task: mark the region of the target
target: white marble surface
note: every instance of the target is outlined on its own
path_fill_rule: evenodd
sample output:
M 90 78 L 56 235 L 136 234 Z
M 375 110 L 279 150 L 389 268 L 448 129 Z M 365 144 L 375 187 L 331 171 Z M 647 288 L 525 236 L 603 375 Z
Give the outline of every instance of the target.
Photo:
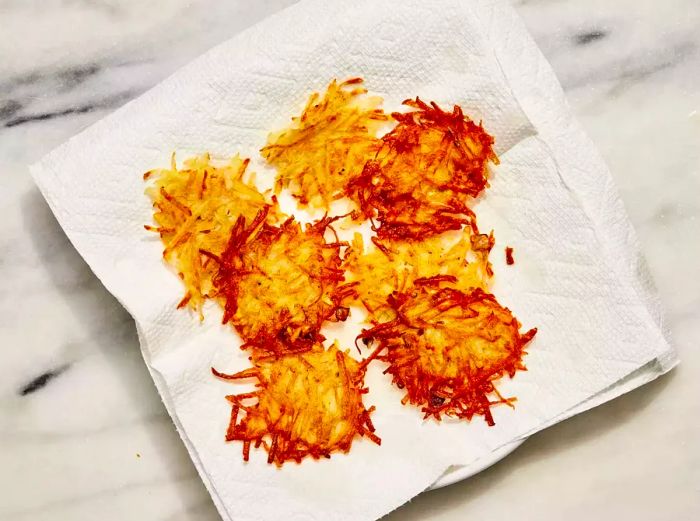
M 26 166 L 72 135 L 145 90 L 212 45 L 294 1 L 290 0 L 213 2 L 177 0 L 155 3 L 127 0 L 29 2 L 17 0 L 0 0 L 0 275 L 0 520 L 215 520 L 219 518 L 165 412 L 140 357 L 135 331 L 129 317 L 102 287 L 70 245 L 30 180 Z M 538 434 L 500 464 L 467 481 L 423 495 L 388 517 L 392 520 L 533 519 L 591 519 L 682 520 L 700 519 L 700 353 L 700 222 L 700 3 L 696 0 L 522 0 L 515 3 L 560 78 L 574 108 L 611 167 L 656 280 L 682 364 L 669 375 L 604 406 Z

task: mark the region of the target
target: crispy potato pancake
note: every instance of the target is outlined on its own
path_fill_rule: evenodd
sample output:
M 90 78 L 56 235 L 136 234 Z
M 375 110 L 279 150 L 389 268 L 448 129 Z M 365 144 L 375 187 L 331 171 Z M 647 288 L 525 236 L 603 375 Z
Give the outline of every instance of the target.
M 484 129 L 465 116 L 460 107 L 455 105 L 451 113 L 443 111 L 434 103 L 429 105 L 417 98 L 403 102 L 415 111 L 391 114 L 399 124 L 381 139 L 381 147 L 374 158 L 366 163 L 361 175 L 352 182 L 350 189 L 351 196 L 358 201 L 365 216 L 376 219 L 375 230 L 380 239 L 421 239 L 450 230 L 457 230 L 473 221 L 474 216 L 468 205 L 468 200 L 480 194 L 487 185 L 487 162 L 499 162 L 492 148 L 494 140 Z
M 269 163 L 277 168 L 276 191 L 288 188 L 301 205 L 327 209 L 332 201 L 343 196 L 349 183 L 361 173 L 366 161 L 372 157 L 378 149 L 380 143 L 376 136 L 378 130 L 389 118 L 381 109 L 382 99 L 377 96 L 368 96 L 360 78 L 355 78 L 339 83 L 333 80 L 323 95 L 312 93 L 301 115 L 293 118 L 290 127 L 269 135 L 267 144 L 260 152 Z
M 344 260 L 344 265 L 348 273 L 348 280 L 356 283 L 349 299 L 357 303 L 361 303 L 368 312 L 368 319 L 373 322 L 385 322 L 395 319 L 395 311 L 386 300 L 393 292 L 406 292 L 416 280 L 438 276 L 448 276 L 456 278 L 453 287 L 465 291 L 477 288 L 487 290 L 492 276 L 491 266 L 488 258 L 493 242 L 492 235 L 474 234 L 470 228 L 457 232 L 450 232 L 421 241 L 373 240 L 375 247 L 367 252 L 361 235 L 356 233 L 349 251 Z
M 516 371 L 525 369 L 522 361 L 526 344 L 533 338 L 537 330 L 533 329 L 523 334 L 519 332 L 520 324 L 508 309 L 500 305 L 492 295 L 477 288 L 467 293 L 450 287 L 445 287 L 445 283 L 455 282 L 442 277 L 418 280 L 409 291 L 392 295 L 388 300 L 397 315 L 393 321 L 380 324 L 361 333 L 360 338 L 375 340 L 379 345 L 372 356 L 389 364 L 385 372 L 392 375 L 394 384 L 407 392 L 402 402 L 419 406 L 426 416 L 440 419 L 442 415 L 470 419 L 475 415 L 483 415 L 490 426 L 494 424 L 490 409 L 492 405 L 500 403 L 512 404 L 513 399 L 503 398 L 496 389 L 495 382 L 504 375 L 514 376 Z
M 269 203 L 254 185 L 252 177 L 245 175 L 249 160 L 234 156 L 227 165 L 219 166 L 212 165 L 209 154 L 185 160 L 183 169 L 178 169 L 173 155 L 171 168 L 151 170 L 144 175 L 144 179 L 153 181 L 145 191 L 153 202 L 155 226 L 145 225 L 145 229 L 159 233 L 165 248 L 163 252 L 164 259 L 176 269 L 186 288 L 186 293 L 178 307 L 188 306 L 201 314 L 202 305 L 205 299 L 216 296 L 212 280 L 218 269 L 218 265 L 200 252 L 204 250 L 217 255 L 224 250 L 232 227 L 240 216 L 252 220 L 259 211 Z M 272 221 L 279 213 L 273 210 L 268 215 Z
M 262 210 L 249 226 L 245 226 L 245 219 L 241 217 L 233 228 L 225 251 L 218 261 L 220 267 L 214 281 L 224 307 L 223 323 L 231 322 L 244 340 L 244 348 L 251 347 L 257 350 L 277 353 L 308 350 L 322 338 L 319 333 L 322 323 L 327 320 L 346 320 L 349 310 L 341 305 L 346 289 L 340 285 L 344 280 L 344 273 L 341 267 L 341 249 L 347 244 L 336 241 L 327 243 L 325 235 L 334 219 L 326 218 L 302 228 L 292 217 L 279 226 L 266 225 L 266 210 Z
M 233 405 L 226 441 L 243 441 L 243 458 L 248 461 L 251 444 L 255 447 L 263 446 L 268 453 L 268 462 L 280 466 L 289 460 L 299 462 L 306 457 L 317 459 L 330 456 L 334 452 L 348 452 L 356 436 L 365 436 L 380 445 L 381 441 L 375 434 L 370 415 L 374 407 L 366 409 L 363 404 L 365 367 L 333 345 L 327 351 L 318 343 L 312 351 L 280 357 L 256 360 L 254 367 L 233 375 L 226 375 L 212 369 L 215 375 L 230 380 L 257 378 L 256 391 L 226 397 Z

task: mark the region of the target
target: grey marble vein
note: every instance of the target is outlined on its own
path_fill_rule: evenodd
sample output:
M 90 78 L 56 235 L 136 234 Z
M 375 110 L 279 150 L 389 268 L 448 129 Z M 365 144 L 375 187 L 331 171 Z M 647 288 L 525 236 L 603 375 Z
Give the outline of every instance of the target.
M 53 380 L 69 369 L 69 365 L 64 365 L 53 369 L 46 370 L 26 383 L 19 389 L 18 394 L 21 396 L 27 396 L 43 389 Z
M 587 45 L 600 40 L 606 37 L 609 33 L 609 31 L 601 29 L 590 29 L 577 33 L 574 35 L 573 39 L 577 45 Z
M 61 108 L 47 112 L 30 113 L 22 114 L 21 109 L 15 111 L 3 122 L 3 126 L 7 128 L 23 125 L 29 123 L 54 119 L 77 114 L 84 114 L 99 110 L 114 109 L 120 106 L 125 102 L 133 98 L 139 93 L 128 92 L 119 93 L 105 98 L 82 104 L 73 103 L 71 107 Z M 15 102 L 17 106 L 21 108 L 22 104 Z

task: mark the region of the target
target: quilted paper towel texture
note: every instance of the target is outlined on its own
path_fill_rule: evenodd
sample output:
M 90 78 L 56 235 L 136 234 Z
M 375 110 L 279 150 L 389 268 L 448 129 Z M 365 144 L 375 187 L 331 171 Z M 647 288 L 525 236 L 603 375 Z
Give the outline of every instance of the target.
M 656 309 L 636 276 L 615 258 L 634 258 L 633 245 L 606 237 L 605 217 L 592 216 L 592 209 L 614 216 L 620 202 L 613 196 L 598 202 L 596 191 L 571 182 L 568 158 L 554 150 L 558 141 L 591 167 L 592 173 L 609 182 L 609 175 L 571 119 L 547 66 L 505 3 L 477 1 L 355 1 L 327 2 L 308 0 L 290 8 L 205 54 L 152 90 L 74 138 L 33 167 L 32 174 L 68 236 L 102 282 L 134 316 L 147 366 L 201 476 L 225 520 L 277 519 L 282 511 L 291 520 L 357 520 L 378 518 L 427 488 L 449 465 L 467 465 L 503 445 L 629 389 L 630 384 L 615 389 L 620 382 L 644 383 L 673 365 L 674 358 L 653 316 Z M 220 312 L 209 305 L 203 325 L 195 316 L 175 308 L 183 292 L 178 279 L 161 261 L 161 243 L 142 229 L 152 218 L 141 175 L 146 170 L 167 164 L 172 150 L 181 158 L 206 151 L 221 159 L 238 152 L 253 159 L 252 168 L 268 183 L 274 174 L 261 163 L 257 154 L 269 131 L 285 124 L 312 89 L 321 89 L 330 79 L 362 75 L 372 92 L 382 95 L 391 109 L 415 94 L 448 106 L 457 102 L 495 136 L 502 163 L 477 211 L 483 228 L 493 227 L 498 240 L 493 259 L 505 243 L 515 245 L 518 261 L 515 267 L 497 266 L 496 294 L 527 326 L 540 328 L 526 361 L 529 370 L 504 383 L 503 392 L 519 396 L 516 409 L 495 408 L 496 427 L 490 429 L 482 422 L 423 422 L 418 411 L 399 405 L 401 395 L 375 365 L 366 376 L 371 391 L 366 403 L 378 406 L 373 418 L 383 446 L 358 439 L 349 455 L 277 469 L 266 464 L 264 454 L 254 453 L 248 465 L 242 462 L 240 445 L 223 442 L 230 409 L 223 396 L 234 391 L 231 385 L 211 378 L 210 366 L 232 372 L 249 364 L 230 328 L 219 325 Z M 351 347 L 352 330 L 328 329 L 327 336 L 338 336 L 344 346 Z M 546 86 L 535 104 L 533 97 L 532 74 Z

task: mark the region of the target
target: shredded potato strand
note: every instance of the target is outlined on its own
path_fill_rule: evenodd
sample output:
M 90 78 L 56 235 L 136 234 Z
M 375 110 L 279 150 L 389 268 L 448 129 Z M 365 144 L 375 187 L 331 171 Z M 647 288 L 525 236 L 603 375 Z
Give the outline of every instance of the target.
M 327 209 L 332 201 L 343 196 L 349 183 L 362 172 L 365 162 L 375 154 L 379 146 L 376 134 L 380 126 L 389 119 L 380 108 L 383 99 L 376 96 L 368 96 L 360 78 L 354 78 L 340 83 L 333 80 L 323 95 L 313 93 L 300 116 L 292 118 L 292 126 L 268 136 L 268 143 L 261 151 L 264 158 L 278 170 L 275 189 L 278 193 L 283 188 L 289 188 L 301 205 Z
M 382 145 L 374 158 L 365 164 L 362 174 L 353 181 L 347 193 L 357 201 L 366 217 L 375 218 L 379 223 L 375 230 L 380 239 L 420 239 L 449 230 L 456 230 L 473 223 L 474 215 L 468 207 L 468 200 L 479 195 L 487 185 L 487 162 L 499 162 L 492 148 L 493 138 L 478 125 L 465 116 L 459 106 L 455 106 L 451 113 L 443 111 L 434 103 L 429 105 L 417 98 L 403 102 L 415 111 L 391 114 L 399 124 L 381 139 Z
M 300 354 L 256 360 L 254 367 L 233 375 L 225 375 L 213 370 L 215 375 L 230 380 L 253 378 L 258 379 L 255 392 L 226 396 L 232 404 L 232 413 L 226 441 L 243 441 L 244 460 L 248 460 L 251 443 L 256 448 L 262 446 L 268 453 L 268 462 L 281 466 L 287 461 L 299 462 L 304 458 L 328 458 L 334 452 L 348 452 L 356 436 L 365 436 L 380 445 L 381 441 L 375 434 L 370 415 L 374 408 L 365 409 L 362 398 L 367 391 L 363 384 L 365 368 L 335 345 L 326 350 L 319 344 L 313 350 Z
M 440 418 L 444 415 L 470 419 L 475 415 L 483 415 L 489 425 L 495 424 L 489 407 L 498 403 L 512 404 L 512 399 L 503 398 L 495 388 L 495 381 L 505 375 L 514 376 L 516 371 L 525 369 L 522 361 L 526 345 L 538 331 L 533 329 L 523 334 L 519 332 L 520 324 L 507 308 L 500 305 L 493 296 L 478 288 L 465 292 L 449 287 L 450 278 L 435 277 L 418 280 L 406 293 L 397 293 L 388 298 L 397 318 L 361 332 L 360 339 L 377 341 L 379 345 L 371 357 L 385 361 L 388 365 L 386 372 L 391 374 L 395 385 L 406 392 L 403 402 L 420 406 L 426 417 Z
M 155 226 L 146 225 L 146 229 L 159 233 L 165 248 L 163 252 L 164 259 L 176 269 L 187 291 L 179 307 L 188 306 L 201 314 L 202 305 L 205 299 L 214 297 L 216 293 L 212 280 L 219 266 L 203 251 L 218 255 L 223 251 L 228 239 L 231 227 L 240 215 L 251 220 L 268 202 L 256 188 L 251 179 L 246 179 L 246 169 L 249 161 L 236 156 L 223 166 L 212 166 L 209 154 L 185 160 L 182 170 L 176 167 L 174 155 L 170 169 L 155 169 L 144 174 L 144 179 L 152 181 L 146 192 L 153 202 Z M 271 217 L 277 213 L 270 212 Z

